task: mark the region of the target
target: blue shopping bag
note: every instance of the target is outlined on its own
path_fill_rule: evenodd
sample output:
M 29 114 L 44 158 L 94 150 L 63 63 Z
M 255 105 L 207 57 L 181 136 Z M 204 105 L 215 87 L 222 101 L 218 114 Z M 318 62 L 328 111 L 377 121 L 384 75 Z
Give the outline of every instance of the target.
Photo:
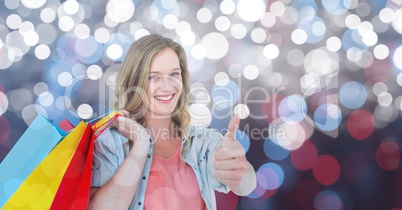
M 5 203 L 21 185 L 22 183 L 30 174 L 42 161 L 49 153 L 49 152 L 68 134 L 41 115 L 37 115 L 37 116 L 0 164 L 0 207 L 4 205 Z

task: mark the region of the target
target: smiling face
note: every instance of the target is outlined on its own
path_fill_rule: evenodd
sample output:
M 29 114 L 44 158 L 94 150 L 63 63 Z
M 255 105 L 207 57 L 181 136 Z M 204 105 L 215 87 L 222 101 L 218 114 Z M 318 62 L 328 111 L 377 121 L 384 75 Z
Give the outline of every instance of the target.
M 149 74 L 147 90 L 147 100 L 143 101 L 148 108 L 147 114 L 151 114 L 151 117 L 166 118 L 170 118 L 176 107 L 182 91 L 183 84 L 181 72 L 179 59 L 176 53 L 168 48 L 161 51 L 155 55 L 153 59 L 149 70 Z

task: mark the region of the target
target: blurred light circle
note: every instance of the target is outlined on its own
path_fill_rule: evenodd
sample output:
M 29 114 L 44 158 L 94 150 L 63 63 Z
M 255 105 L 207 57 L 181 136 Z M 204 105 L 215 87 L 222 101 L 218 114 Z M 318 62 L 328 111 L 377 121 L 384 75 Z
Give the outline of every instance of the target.
M 74 30 L 76 37 L 80 39 L 84 39 L 88 38 L 88 37 L 90 34 L 90 28 L 85 24 L 80 24 L 76 26 Z M 71 1 L 73 0 L 69 0 Z
M 4 93 L 0 91 L 0 116 L 6 112 L 8 108 L 9 103 L 7 97 Z
M 402 58 L 402 45 L 400 45 L 394 52 L 392 59 L 393 62 L 395 66 L 401 70 L 402 70 L 402 59 L 399 58 Z M 401 21 L 402 23 L 402 18 Z
M 176 33 L 180 36 L 183 32 L 190 31 L 191 31 L 191 25 L 186 21 L 180 21 L 177 25 L 175 29 Z
M 284 180 L 285 176 L 285 175 L 282 168 L 278 165 L 274 163 L 265 163 L 258 169 L 258 173 L 259 172 L 266 178 L 266 182 L 260 184 L 264 184 L 261 187 L 267 190 L 273 190 L 279 188 L 282 184 Z
M 307 105 L 304 99 L 299 95 L 290 95 L 281 101 L 278 107 L 278 112 L 282 120 L 285 121 L 299 122 L 303 120 L 305 117 L 307 113 Z
M 378 96 L 382 93 L 388 91 L 388 88 L 386 84 L 382 82 L 378 82 L 374 84 L 372 88 L 373 93 L 377 96 Z
M 19 31 L 21 35 L 25 36 L 27 34 L 25 33 L 31 32 L 35 30 L 35 27 L 32 22 L 28 21 L 24 21 L 24 23 L 23 21 L 19 27 Z
M 355 48 L 361 51 L 362 50 L 366 50 L 367 48 L 367 46 L 363 43 L 362 38 L 362 37 L 358 32 L 357 30 L 346 30 L 342 37 L 342 46 L 345 51 L 347 51 L 352 48 Z M 360 52 L 359 52 L 360 54 L 362 53 Z
M 61 30 L 65 32 L 69 31 L 73 28 L 75 23 L 74 24 L 74 20 L 70 17 L 68 16 L 64 16 L 60 18 L 59 19 L 58 25 L 60 29 Z
M 36 57 L 41 60 L 43 60 L 47 59 L 50 55 L 51 52 L 49 47 L 47 45 L 41 44 L 36 47 L 34 52 Z
M 171 30 L 176 28 L 176 27 L 178 23 L 178 17 L 176 15 L 170 14 L 166 14 L 168 15 L 165 15 L 163 19 L 163 23 L 164 27 Z
M 19 1 L 11 0 L 5 0 L 4 3 L 7 8 L 7 9 L 12 10 L 17 9 L 20 3 Z
M 327 29 L 324 22 L 320 17 L 316 16 L 314 16 L 314 18 L 312 20 L 308 21 L 301 21 L 299 24 L 299 29 L 301 29 L 306 32 L 307 37 L 306 42 L 309 43 L 315 43 L 319 42 L 325 37 Z
M 37 9 L 44 5 L 47 1 L 48 0 L 21 0 L 21 2 L 26 8 L 33 9 Z
M 23 53 L 21 49 L 17 47 L 13 47 L 9 49 L 8 53 L 8 57 L 11 61 L 15 62 L 20 61 L 23 55 Z
M 240 64 L 236 63 L 232 64 L 229 67 L 229 75 L 234 78 L 239 78 L 242 74 L 243 68 Z
M 48 107 L 53 104 L 54 100 L 53 94 L 49 92 L 45 92 L 41 93 L 38 97 L 38 100 L 40 104 L 41 105 L 45 107 Z
M 34 89 L 33 89 L 35 94 L 38 96 L 42 93 L 45 92 L 49 91 L 48 85 L 46 83 L 42 82 L 38 82 L 38 83 L 34 85 Z
M 381 143 L 376 152 L 376 160 L 378 164 L 383 170 L 388 171 L 392 171 L 398 169 L 398 168 L 400 161 L 400 155 L 401 151 L 399 146 L 398 143 L 391 141 L 386 141 Z
M 50 23 L 54 21 L 56 17 L 56 12 L 51 8 L 48 7 L 42 10 L 41 11 L 40 16 L 41 20 L 45 23 Z
M 86 64 L 90 64 L 95 62 L 99 60 L 103 55 L 103 49 L 101 44 L 96 41 L 94 37 L 91 35 L 84 39 L 77 39 L 75 42 L 74 49 L 76 53 L 78 60 Z M 118 52 L 115 53 L 117 54 L 113 54 L 116 51 L 108 52 L 109 48 L 107 48 L 107 55 L 110 55 L 110 52 L 114 56 L 118 56 Z M 119 56 L 115 59 L 120 58 Z M 108 56 L 111 58 L 113 57 Z
M 246 65 L 248 66 L 244 67 L 243 72 L 244 77 L 249 80 L 254 80 L 258 77 L 259 73 L 259 69 L 254 65 Z
M 12 14 L 7 17 L 6 22 L 7 26 L 11 29 L 15 29 L 14 30 L 19 28 L 22 22 L 22 20 L 20 16 L 16 14 Z
M 249 151 L 250 145 L 250 141 L 249 137 L 245 132 L 241 130 L 237 130 L 235 134 L 235 139 L 240 142 L 240 143 L 244 149 L 246 153 Z
M 269 137 L 267 137 L 264 142 L 263 148 L 264 150 L 265 155 L 270 159 L 275 160 L 277 161 L 282 160 L 289 156 L 290 151 L 284 148 L 273 142 L 272 141 Z M 264 130 L 263 131 L 262 135 L 265 135 Z
M 196 34 L 195 36 L 194 32 L 190 31 L 184 31 L 184 32 L 180 34 L 180 39 L 181 43 L 185 46 L 192 46 L 194 43 L 196 39 Z
M 93 114 L 93 110 L 91 106 L 87 104 L 81 104 L 77 109 L 77 113 L 80 118 L 83 119 L 87 119 L 91 118 Z
M 282 16 L 285 13 L 286 9 L 284 3 L 279 1 L 275 1 L 274 3 L 273 1 L 270 7 L 270 11 L 273 12 L 271 13 L 278 17 Z
M 355 14 L 350 14 L 346 17 L 345 22 L 346 26 L 350 29 L 357 29 L 361 22 L 360 17 Z
M 194 45 L 191 50 L 191 54 L 193 58 L 200 60 L 205 58 L 206 56 L 206 49 L 203 45 L 199 44 L 195 45 Z
M 241 118 L 239 119 L 244 119 L 248 117 L 250 113 L 250 111 L 247 105 L 245 104 L 237 104 L 234 109 L 234 114 L 236 114 Z
M 294 43 L 299 45 L 304 44 L 307 40 L 307 34 L 304 30 L 300 29 L 298 29 L 294 30 L 291 34 L 291 38 Z
M 386 45 L 382 44 L 378 44 L 380 45 L 375 46 L 373 52 L 373 53 L 375 57 L 376 58 L 380 60 L 386 59 L 388 57 L 389 53 L 389 49 Z
M 331 185 L 335 183 L 339 178 L 340 174 L 340 166 L 336 158 L 330 155 L 323 155 L 319 156 L 316 163 L 313 167 L 313 174 L 316 181 L 323 185 Z
M 392 104 L 392 102 L 393 98 L 391 94 L 387 92 L 383 92 L 378 95 L 378 101 L 379 105 L 384 106 L 382 107 L 386 107 Z
M 361 83 L 354 81 L 350 81 L 352 82 L 348 82 L 343 85 L 342 86 L 339 93 L 339 98 L 342 104 L 346 107 L 350 109 L 355 109 L 359 108 L 366 102 L 367 98 L 367 93 L 365 88 Z
M 201 41 L 202 45 L 206 48 L 206 57 L 210 59 L 214 59 L 215 60 L 220 59 L 226 55 L 228 51 L 229 47 L 229 43 L 225 36 L 220 33 L 214 32 L 210 33 L 209 33 L 203 37 Z
M 269 125 L 269 131 L 272 141 L 285 149 L 290 150 L 295 150 L 299 148 L 303 145 L 303 143 L 307 138 L 307 134 L 305 129 L 301 124 L 293 122 L 294 121 L 284 122 L 280 119 L 274 119 Z
M 331 104 L 324 104 L 322 105 L 321 105 L 315 110 L 314 115 L 314 121 L 316 126 L 322 130 L 326 131 L 330 131 L 334 130 L 338 128 L 341 122 L 342 118 L 342 114 L 340 109 L 337 105 Z
M 241 39 L 245 37 L 247 33 L 247 31 L 246 27 L 242 24 L 236 24 L 232 25 L 231 29 L 231 33 L 233 37 L 237 39 Z
M 39 38 L 39 44 L 52 45 L 59 37 L 57 30 L 59 30 L 52 24 L 43 23 L 43 24 L 38 25 L 35 30 L 38 34 Z
M 316 146 L 310 141 L 305 141 L 301 147 L 296 150 L 291 151 L 290 154 L 290 159 L 293 165 L 297 170 L 302 171 L 307 171 L 313 168 L 313 167 L 316 163 L 318 159 L 318 152 Z
M 216 74 L 214 78 L 215 84 L 219 86 L 226 86 L 228 84 L 230 79 L 229 80 L 229 75 L 225 72 L 220 72 Z
M 304 74 L 300 80 L 301 87 L 306 91 L 303 91 L 303 95 L 308 96 L 312 95 L 313 94 L 321 88 L 320 85 L 320 80 L 318 76 L 316 74 L 312 73 L 307 73 L 309 74 Z
M 297 67 L 303 65 L 305 56 L 303 52 L 299 49 L 292 49 L 288 51 L 287 56 L 287 62 L 291 65 L 295 67 Z
M 333 15 L 340 15 L 345 13 L 350 9 L 351 3 L 353 1 L 347 0 L 321 0 L 322 4 L 327 12 Z
M 391 23 L 394 17 L 394 12 L 391 8 L 387 7 L 384 8 L 383 7 L 379 13 L 379 16 L 380 20 L 384 23 Z
M 212 99 L 214 103 L 214 107 L 219 110 L 228 109 L 226 108 L 233 107 L 235 103 L 236 104 L 240 96 L 239 88 L 238 87 L 236 83 L 231 80 L 230 80 L 226 86 L 219 86 L 215 84 L 213 86 L 211 90 L 211 93 Z
M 212 13 L 210 9 L 204 7 L 199 10 L 198 10 L 197 14 L 197 18 L 199 22 L 203 23 L 207 23 L 211 21 L 212 17 Z
M 134 37 L 135 35 L 135 40 L 137 40 L 141 38 L 150 34 L 150 32 L 148 30 L 144 29 L 138 29 L 140 30 L 136 31 Z
M 37 44 L 39 40 L 39 38 L 38 34 L 34 31 L 29 31 L 24 34 L 24 41 L 27 46 L 33 46 Z
M 319 193 L 316 197 L 314 201 L 314 209 L 319 210 L 338 210 L 343 209 L 343 205 L 341 200 L 338 194 L 332 191 L 328 190 L 327 190 Z
M 272 27 L 276 22 L 276 18 L 274 14 L 269 12 L 266 12 L 261 19 L 261 23 L 266 27 Z
M 113 20 L 117 22 L 125 22 L 129 20 L 134 14 L 135 8 L 134 2 L 130 0 L 112 0 L 107 2 L 106 8 L 107 16 L 108 16 Z
M 222 32 L 228 30 L 230 28 L 231 24 L 230 19 L 228 17 L 224 16 L 219 16 L 221 17 L 216 18 L 215 22 L 215 26 L 217 30 L 222 31 Z
M 267 81 L 266 81 L 268 86 L 275 87 L 279 87 L 281 86 L 283 82 L 283 78 L 281 74 L 277 72 L 271 72 L 269 73 L 268 73 L 267 77 Z
M 210 109 L 204 104 L 191 104 L 189 108 L 190 113 L 191 117 L 191 121 L 190 124 L 196 126 L 201 126 L 206 127 L 210 126 L 212 119 L 212 117 Z
M 112 59 L 115 60 L 119 59 L 122 55 L 123 54 L 123 50 L 121 46 L 117 44 L 112 44 L 107 48 L 106 52 L 107 56 Z
M 71 99 L 69 97 L 65 96 L 59 96 L 56 100 L 56 106 L 59 110 L 63 110 L 63 111 L 67 109 L 70 109 L 72 104 L 71 103 Z
M 374 129 L 374 119 L 372 114 L 366 110 L 362 109 L 358 109 L 353 112 L 350 115 L 347 122 L 347 127 L 350 134 L 354 139 L 359 140 L 363 140 L 370 136 L 373 133 Z
M 265 57 L 272 60 L 278 57 L 279 55 L 279 51 L 280 53 L 278 46 L 274 44 L 269 44 L 265 46 L 263 50 L 263 53 Z
M 99 28 L 95 31 L 94 36 L 96 41 L 100 43 L 104 43 L 108 42 L 110 37 L 110 33 L 107 29 L 102 27 L 103 28 Z
M 396 80 L 399 86 L 402 86 L 402 73 L 399 73 L 397 76 Z
M 86 73 L 88 78 L 92 80 L 98 80 L 102 75 L 102 70 L 100 66 L 96 65 L 92 65 L 88 67 Z
M 255 22 L 261 19 L 262 16 L 264 15 L 266 6 L 264 1 L 260 0 L 239 0 L 237 4 L 237 13 L 242 20 L 249 22 Z
M 374 115 L 376 120 L 376 126 L 377 128 L 378 120 L 386 123 L 394 121 L 398 116 L 398 112 L 396 107 L 392 106 L 386 106 L 386 107 L 379 105 L 377 105 L 374 111 Z
M 21 113 L 24 121 L 27 125 L 30 125 L 33 121 L 37 115 L 37 114 L 41 114 L 42 115 L 46 118 L 48 117 L 46 110 L 41 106 L 36 104 L 30 104 L 23 109 Z
M 62 5 L 64 12 L 69 15 L 73 15 L 77 13 L 79 9 L 80 5 L 79 4 L 76 0 L 68 0 L 66 1 L 65 1 Z
M 368 31 L 363 34 L 362 39 L 363 43 L 368 46 L 373 46 L 377 43 L 378 39 L 378 35 L 373 31 Z
M 8 92 L 7 93 L 9 101 L 9 109 L 12 111 L 20 111 L 25 107 L 32 103 L 33 102 L 32 97 L 33 99 L 31 92 L 26 89 L 22 88 L 17 89 L 13 90 L 12 90 Z
M 71 85 L 73 81 L 73 79 L 72 75 L 68 72 L 63 72 L 58 75 L 58 79 L 57 79 L 59 84 L 63 87 L 66 87 Z
M 220 9 L 223 14 L 228 15 L 232 14 L 235 11 L 236 7 L 235 3 L 231 0 L 225 0 L 220 3 Z
M 256 28 L 251 31 L 251 39 L 256 43 L 262 43 L 266 40 L 267 36 L 265 30 L 264 30 L 261 28 Z
M 397 109 L 402 111 L 402 96 L 398 96 L 395 100 L 395 106 Z
M 328 38 L 326 42 L 326 46 L 329 51 L 334 52 L 338 51 L 341 48 L 342 44 L 341 40 L 338 37 L 334 36 L 329 38 Z

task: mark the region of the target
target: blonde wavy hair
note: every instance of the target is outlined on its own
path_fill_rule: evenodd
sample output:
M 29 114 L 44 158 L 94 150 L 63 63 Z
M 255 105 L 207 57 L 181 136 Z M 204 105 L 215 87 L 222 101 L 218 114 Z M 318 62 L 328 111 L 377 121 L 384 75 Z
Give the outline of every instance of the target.
M 144 127 L 146 124 L 143 115 L 146 108 L 143 103 L 148 84 L 149 70 L 153 59 L 156 54 L 165 49 L 171 49 L 176 53 L 179 59 L 183 85 L 181 94 L 176 107 L 172 115 L 172 119 L 181 136 L 183 137 L 186 142 L 185 147 L 182 151 L 182 157 L 188 149 L 190 145 L 190 141 L 185 131 L 190 122 L 190 115 L 188 110 L 189 92 L 189 75 L 186 55 L 184 50 L 181 45 L 170 39 L 157 34 L 144 36 L 133 43 L 129 49 L 120 67 L 116 80 L 116 89 L 110 105 L 112 109 L 127 110 L 134 119 Z M 128 141 L 131 148 L 132 146 L 132 141 Z

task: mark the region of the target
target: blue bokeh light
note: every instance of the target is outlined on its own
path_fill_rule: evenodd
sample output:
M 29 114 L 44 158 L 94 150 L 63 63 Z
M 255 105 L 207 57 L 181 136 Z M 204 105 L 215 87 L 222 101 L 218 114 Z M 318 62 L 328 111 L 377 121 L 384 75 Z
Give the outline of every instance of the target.
M 285 121 L 299 122 L 303 120 L 305 118 L 307 111 L 307 105 L 304 99 L 299 95 L 292 95 L 288 96 L 280 102 L 278 109 L 278 112 L 282 120 Z
M 359 108 L 366 102 L 367 98 L 367 92 L 365 88 L 361 83 L 355 81 L 351 81 L 346 83 L 341 87 L 339 94 L 339 98 L 341 103 L 346 107 L 350 109 L 355 109 Z
M 331 131 L 338 128 L 342 119 L 342 115 L 340 109 L 337 105 L 331 104 L 324 104 L 319 106 L 316 110 L 314 114 L 314 119 L 316 126 L 322 130 L 327 131 Z

